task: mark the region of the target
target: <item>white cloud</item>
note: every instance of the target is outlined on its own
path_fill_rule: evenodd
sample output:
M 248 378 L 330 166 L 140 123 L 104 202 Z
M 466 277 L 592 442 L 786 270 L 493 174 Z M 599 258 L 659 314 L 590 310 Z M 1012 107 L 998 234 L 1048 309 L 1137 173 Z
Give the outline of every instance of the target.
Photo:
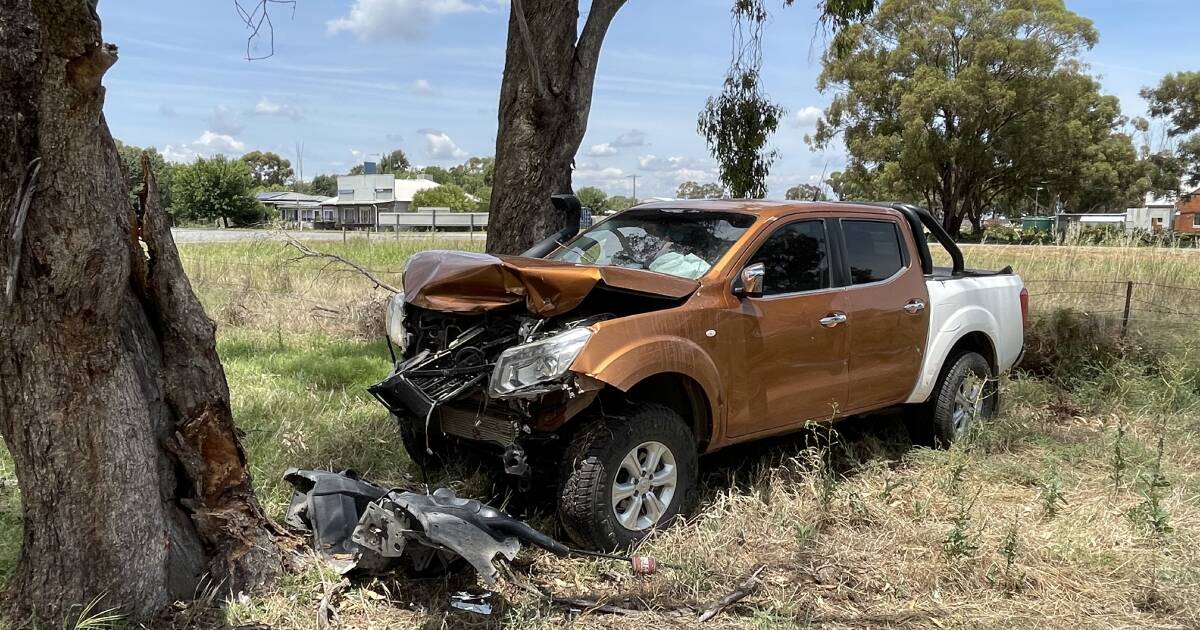
M 212 153 L 242 152 L 245 148 L 245 143 L 236 139 L 228 134 L 217 133 L 207 129 L 198 139 L 191 144 L 192 149 L 203 148 Z
M 265 97 L 261 97 L 254 109 L 255 115 L 274 116 L 278 116 L 296 119 L 301 118 L 301 113 L 299 109 L 292 105 L 284 103 L 276 103 L 271 101 Z
M 647 144 L 645 132 L 636 129 L 632 129 L 620 135 L 610 143 L 614 146 L 620 148 L 631 147 L 646 146 Z
M 410 84 L 409 89 L 415 94 L 425 96 L 433 94 L 434 90 L 430 82 L 425 79 L 417 79 Z
M 689 158 L 678 156 L 660 158 L 654 155 L 646 155 L 638 158 L 638 164 L 640 169 L 650 171 L 670 171 L 697 167 L 696 161 Z
M 170 145 L 166 145 L 161 153 L 166 161 L 176 163 L 188 163 L 194 161 L 198 154 L 186 144 L 178 146 Z
M 823 114 L 823 109 L 813 106 L 807 106 L 795 112 L 791 118 L 793 126 L 805 128 L 814 126 Z
M 602 143 L 600 144 L 592 145 L 587 152 L 587 155 L 593 157 L 603 157 L 615 155 L 619 151 L 610 143 Z
M 207 129 L 215 133 L 232 136 L 240 134 L 244 129 L 244 125 L 241 120 L 239 114 L 232 108 L 222 104 L 214 107 L 208 121 Z
M 178 163 L 189 163 L 202 156 L 211 156 L 217 154 L 239 154 L 244 152 L 246 147 L 245 143 L 236 139 L 231 135 L 219 133 L 211 130 L 206 130 L 194 142 L 177 145 L 166 145 L 161 152 L 166 161 Z
M 458 147 L 456 143 L 445 133 L 434 129 L 422 129 L 417 132 L 426 138 L 426 152 L 433 159 L 439 160 L 456 159 L 462 159 L 468 156 L 467 152 Z
M 426 38 L 432 24 L 443 16 L 460 13 L 477 12 L 491 12 L 493 8 L 482 3 L 463 0 L 355 0 L 348 15 L 330 20 L 326 24 L 329 33 L 349 32 L 362 41 L 394 37 L 411 40 L 420 40 Z

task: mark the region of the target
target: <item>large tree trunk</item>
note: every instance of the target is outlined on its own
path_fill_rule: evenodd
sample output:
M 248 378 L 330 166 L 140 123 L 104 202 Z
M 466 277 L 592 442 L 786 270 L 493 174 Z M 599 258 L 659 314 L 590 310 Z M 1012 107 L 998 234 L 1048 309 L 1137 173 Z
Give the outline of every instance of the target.
M 215 350 L 214 326 L 203 312 L 184 274 L 151 178 L 140 209 L 131 208 L 121 174 L 118 155 L 103 116 L 102 74 L 116 61 L 116 49 L 103 43 L 94 0 L 0 0 L 0 134 L 6 145 L 0 156 L 0 273 L 6 289 L 0 301 L 0 429 L 14 461 L 23 506 L 24 534 L 20 560 L 6 592 L 12 618 L 22 623 L 31 617 L 54 626 L 69 607 L 101 596 L 101 607 L 113 606 L 136 618 L 145 618 L 177 598 L 190 599 L 203 575 L 227 589 L 242 590 L 270 580 L 284 567 L 276 531 L 257 503 L 230 410 L 226 381 Z
M 612 18 L 626 0 L 593 0 L 583 31 L 578 35 L 578 0 L 513 0 L 509 23 L 505 68 L 501 87 L 493 194 L 491 198 L 487 250 L 494 253 L 519 253 L 554 231 L 578 223 L 579 217 L 557 212 L 550 205 L 551 194 L 570 192 L 572 163 L 586 130 L 600 47 Z

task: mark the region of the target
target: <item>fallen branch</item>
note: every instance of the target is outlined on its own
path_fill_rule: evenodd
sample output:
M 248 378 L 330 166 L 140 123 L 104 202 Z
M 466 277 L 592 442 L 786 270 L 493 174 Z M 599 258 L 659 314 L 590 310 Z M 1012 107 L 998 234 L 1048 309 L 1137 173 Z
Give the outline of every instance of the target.
M 325 592 L 320 601 L 317 613 L 317 626 L 319 630 L 329 630 L 338 620 L 338 614 L 333 603 L 334 599 L 346 588 L 350 585 L 349 579 L 344 578 Z
M 280 232 L 289 244 L 301 255 L 291 260 L 294 261 L 309 258 L 327 259 L 331 262 L 338 262 L 351 268 L 370 280 L 376 287 L 384 289 L 394 294 L 400 292 L 397 288 L 379 279 L 376 275 L 366 268 L 354 262 L 335 254 L 314 250 L 285 231 Z
M 699 622 L 705 622 L 713 618 L 726 608 L 741 600 L 757 591 L 761 584 L 757 577 L 765 570 L 766 566 L 762 565 L 753 574 L 730 593 L 724 597 L 707 607 L 700 615 L 698 619 Z
M 4 299 L 5 310 L 10 307 L 15 295 L 23 238 L 24 227 L 41 164 L 40 158 L 34 158 L 27 167 L 22 183 L 18 188 L 14 197 L 10 214 L 10 224 L 6 229 L 8 259 L 5 270 Z

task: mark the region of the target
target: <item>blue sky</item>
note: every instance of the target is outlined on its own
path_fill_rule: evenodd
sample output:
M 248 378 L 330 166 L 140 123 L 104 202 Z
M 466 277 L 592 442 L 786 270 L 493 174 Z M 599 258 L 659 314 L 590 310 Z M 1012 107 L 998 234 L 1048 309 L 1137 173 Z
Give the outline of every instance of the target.
M 493 155 L 508 13 L 505 0 L 298 0 L 294 13 L 285 5 L 274 6 L 275 55 L 267 60 L 246 61 L 246 31 L 231 0 L 100 0 L 105 39 L 120 46 L 119 62 L 107 73 L 106 116 L 115 137 L 138 146 L 155 146 L 177 161 L 220 152 L 235 156 L 254 149 L 275 151 L 295 162 L 297 142 L 304 143 L 304 176 L 343 172 L 365 155 L 402 147 L 415 164 L 451 166 L 473 155 Z M 616 17 L 603 47 L 588 131 L 577 158 L 576 186 L 599 185 L 611 194 L 630 194 L 630 174 L 638 174 L 638 196 L 671 195 L 681 180 L 716 181 L 715 167 L 694 127 L 705 98 L 719 89 L 729 58 L 729 0 L 630 0 Z M 1083 57 L 1108 93 L 1118 96 L 1127 115 L 1145 112 L 1138 90 L 1174 70 L 1200 70 L 1200 50 L 1194 30 L 1200 22 L 1200 0 L 1068 0 L 1069 8 L 1095 21 L 1101 42 Z M 828 97 L 815 91 L 822 41 L 814 29 L 816 0 L 799 0 L 794 7 L 777 10 L 766 31 L 764 78 L 767 93 L 790 113 L 771 142 L 782 154 L 769 177 L 770 195 L 779 198 L 790 185 L 816 180 L 845 163 L 841 149 L 813 153 L 802 141 Z

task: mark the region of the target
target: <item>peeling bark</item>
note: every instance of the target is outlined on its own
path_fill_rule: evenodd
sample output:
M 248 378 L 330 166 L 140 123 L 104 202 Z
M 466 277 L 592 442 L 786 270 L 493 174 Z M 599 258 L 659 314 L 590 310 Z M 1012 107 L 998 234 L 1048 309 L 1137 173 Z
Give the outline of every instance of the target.
M 0 225 L 6 227 L 27 166 L 40 157 L 41 166 L 24 223 L 23 241 L 13 253 L 11 234 L 0 235 L 0 261 L 14 253 L 18 268 L 11 306 L 0 320 L 0 429 L 15 463 L 25 523 L 21 556 L 5 596 L 12 620 L 55 625 L 71 607 L 101 596 L 101 607 L 115 607 L 136 619 L 148 617 L 176 599 L 190 599 L 204 576 L 237 592 L 269 581 L 285 567 L 277 532 L 258 506 L 230 410 L 226 381 L 215 350 L 215 327 L 203 312 L 184 275 L 151 178 L 139 209 L 129 206 L 117 153 L 102 113 L 104 72 L 117 60 L 116 48 L 103 43 L 94 1 L 83 0 L 0 0 L 0 135 L 7 147 L 0 155 Z

